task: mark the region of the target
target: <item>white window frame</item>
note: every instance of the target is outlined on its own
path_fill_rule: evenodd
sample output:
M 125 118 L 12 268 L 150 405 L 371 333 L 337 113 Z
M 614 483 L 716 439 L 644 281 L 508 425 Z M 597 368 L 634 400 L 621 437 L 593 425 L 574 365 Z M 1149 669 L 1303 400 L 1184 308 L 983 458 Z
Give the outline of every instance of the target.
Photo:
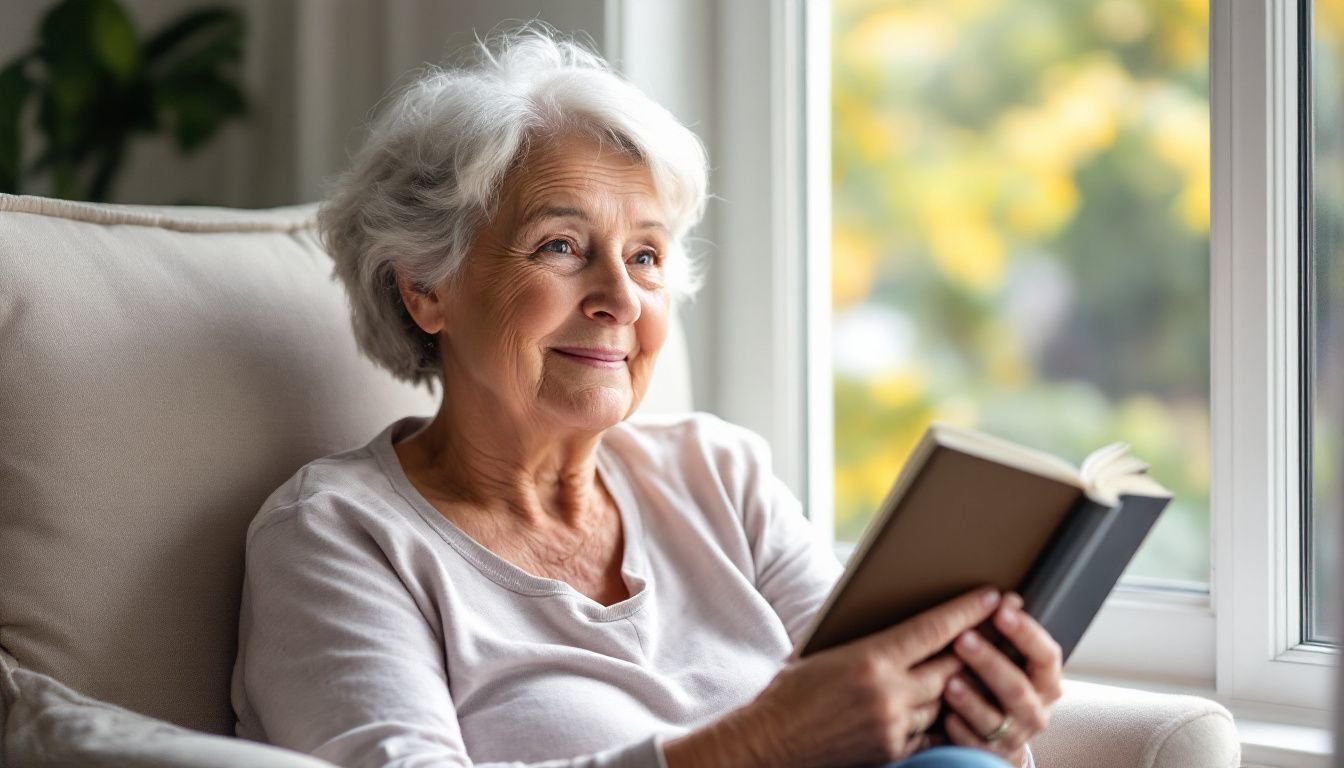
M 1298 428 L 1296 368 L 1296 5 L 1294 0 L 1211 0 L 1211 112 L 1214 186 L 1211 268 L 1212 594 L 1118 588 L 1072 657 L 1067 674 L 1202 692 L 1252 716 L 1316 725 L 1326 722 L 1336 654 L 1298 643 L 1296 558 L 1298 479 L 1294 471 Z M 702 26 L 669 37 L 666 26 L 642 30 L 624 25 L 623 40 L 658 40 L 656 56 L 713 57 L 696 83 L 713 119 L 696 127 L 710 150 L 714 200 L 703 237 L 715 244 L 708 286 L 693 313 L 704 332 L 690 340 L 707 366 L 697 405 L 763 434 L 775 448 L 775 471 L 807 502 L 820 536 L 833 537 L 833 502 L 828 263 L 802 255 L 825 253 L 829 244 L 829 67 L 806 67 L 806 61 L 829 61 L 829 3 L 824 0 L 639 0 L 638 8 L 692 14 Z M 606 0 L 628 22 L 635 16 L 633 0 Z M 644 46 L 625 46 L 627 59 Z
M 1213 5 L 1211 119 L 1213 130 L 1212 408 L 1213 466 L 1211 496 L 1215 519 L 1214 604 L 1217 620 L 1216 688 L 1220 697 L 1237 703 L 1287 706 L 1323 713 L 1330 703 L 1337 652 L 1301 643 L 1300 475 L 1297 471 L 1301 431 L 1299 338 L 1298 17 L 1296 0 L 1261 2 L 1215 1 Z

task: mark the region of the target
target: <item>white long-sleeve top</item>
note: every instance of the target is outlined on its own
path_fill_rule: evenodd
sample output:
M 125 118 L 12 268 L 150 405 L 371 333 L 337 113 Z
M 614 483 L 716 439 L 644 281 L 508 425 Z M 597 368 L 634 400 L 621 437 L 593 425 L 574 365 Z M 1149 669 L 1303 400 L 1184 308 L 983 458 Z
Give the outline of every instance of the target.
M 310 463 L 270 496 L 248 530 L 238 653 L 231 686 L 239 736 L 311 753 L 342 766 L 457 766 L 489 764 L 659 768 L 662 740 L 716 719 L 753 699 L 775 675 L 842 569 L 812 530 L 793 495 L 774 475 L 763 439 L 709 415 L 674 417 L 637 416 L 607 431 L 598 447 L 597 470 L 620 510 L 625 546 L 622 570 L 631 597 L 606 607 L 559 581 L 532 575 L 488 551 L 441 515 L 416 491 L 404 473 L 392 445 L 422 427 L 423 419 L 401 419 L 361 448 Z

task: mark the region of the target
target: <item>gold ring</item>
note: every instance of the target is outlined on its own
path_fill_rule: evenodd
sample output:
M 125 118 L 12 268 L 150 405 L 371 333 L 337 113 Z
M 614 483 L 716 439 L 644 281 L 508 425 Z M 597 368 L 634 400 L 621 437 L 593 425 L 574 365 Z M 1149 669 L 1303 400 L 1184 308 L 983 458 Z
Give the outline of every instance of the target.
M 991 743 L 1003 737 L 1010 729 L 1013 723 L 1011 716 L 1006 715 L 1001 723 L 990 733 L 983 738 L 987 743 Z

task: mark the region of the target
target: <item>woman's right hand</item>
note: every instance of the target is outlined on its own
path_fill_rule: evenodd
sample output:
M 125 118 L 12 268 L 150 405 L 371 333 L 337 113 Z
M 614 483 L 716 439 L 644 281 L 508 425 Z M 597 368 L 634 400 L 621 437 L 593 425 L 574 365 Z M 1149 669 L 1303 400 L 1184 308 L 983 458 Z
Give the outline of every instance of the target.
M 903 623 L 859 640 L 801 659 L 792 659 L 753 702 L 698 731 L 665 743 L 664 754 L 669 768 L 688 766 L 792 766 L 798 768 L 881 764 L 907 757 L 923 744 L 923 732 L 935 719 L 946 683 L 963 665 L 953 654 L 940 654 L 956 637 L 992 616 L 1001 596 L 991 590 L 977 590 L 935 607 Z

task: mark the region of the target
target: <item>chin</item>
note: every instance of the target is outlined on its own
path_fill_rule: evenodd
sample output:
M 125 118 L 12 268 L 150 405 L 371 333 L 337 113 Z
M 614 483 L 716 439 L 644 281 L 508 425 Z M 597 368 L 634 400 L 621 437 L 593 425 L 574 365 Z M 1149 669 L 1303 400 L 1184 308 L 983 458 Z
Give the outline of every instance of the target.
M 553 410 L 558 412 L 559 420 L 567 426 L 582 430 L 602 431 L 621 422 L 632 413 L 637 404 L 629 389 L 595 388 L 573 393 L 563 404 L 559 404 Z

